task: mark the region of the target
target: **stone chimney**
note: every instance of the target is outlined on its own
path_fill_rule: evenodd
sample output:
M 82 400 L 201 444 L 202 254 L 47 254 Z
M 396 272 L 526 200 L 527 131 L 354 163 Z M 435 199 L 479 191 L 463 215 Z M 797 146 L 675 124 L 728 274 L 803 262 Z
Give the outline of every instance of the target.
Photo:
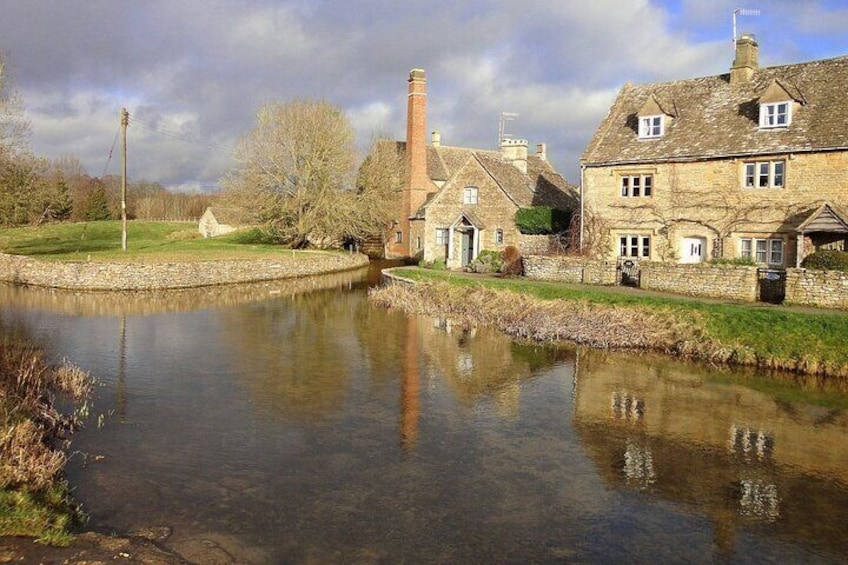
M 736 84 L 748 82 L 758 68 L 758 45 L 753 34 L 748 33 L 744 33 L 736 42 L 735 58 L 732 65 L 730 73 L 730 84 Z
M 435 131 L 431 132 L 431 145 L 434 147 L 440 147 L 441 145 L 441 135 L 439 131 Z
M 523 139 L 503 139 L 501 142 L 501 154 L 503 158 L 509 161 L 518 169 L 525 174 L 527 173 L 528 141 Z
M 539 158 L 544 161 L 547 161 L 546 144 L 544 143 L 538 143 L 536 153 Z

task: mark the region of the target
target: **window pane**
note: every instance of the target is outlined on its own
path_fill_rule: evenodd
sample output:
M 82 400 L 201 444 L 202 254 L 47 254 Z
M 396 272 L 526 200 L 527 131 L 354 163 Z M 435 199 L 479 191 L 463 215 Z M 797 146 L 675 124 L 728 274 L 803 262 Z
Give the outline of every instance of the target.
M 758 187 L 769 187 L 769 163 L 759 163 L 759 178 Z
M 755 240 L 756 250 L 756 261 L 759 263 L 766 263 L 767 259 L 767 244 L 766 240 L 760 239 Z
M 786 125 L 788 116 L 788 103 L 782 103 L 777 105 L 776 110 L 776 125 Z
M 755 170 L 756 166 L 755 163 L 745 163 L 745 181 L 744 186 L 749 188 L 755 186 Z
M 775 265 L 783 265 L 783 241 L 778 239 L 771 239 L 770 242 L 770 252 L 769 263 Z
M 650 197 L 652 193 L 652 176 L 645 176 L 643 182 L 643 189 L 644 187 L 643 193 L 645 197 Z
M 620 251 L 619 255 L 622 256 L 626 256 L 627 254 L 627 236 L 622 236 L 624 237 L 620 237 Z
M 740 255 L 742 258 L 751 259 L 752 257 L 752 243 L 751 239 L 742 239 L 741 242 Z
M 646 236 L 642 238 L 642 257 L 649 257 L 650 255 L 650 237 Z
M 639 236 L 630 236 L 630 251 L 629 256 L 638 257 L 639 251 Z
M 628 197 L 630 193 L 629 190 L 629 177 L 622 177 L 621 194 L 622 197 Z
M 641 177 L 633 177 L 632 182 L 632 197 L 639 197 L 641 194 Z
M 773 164 L 773 187 L 784 187 L 784 161 L 774 161 Z

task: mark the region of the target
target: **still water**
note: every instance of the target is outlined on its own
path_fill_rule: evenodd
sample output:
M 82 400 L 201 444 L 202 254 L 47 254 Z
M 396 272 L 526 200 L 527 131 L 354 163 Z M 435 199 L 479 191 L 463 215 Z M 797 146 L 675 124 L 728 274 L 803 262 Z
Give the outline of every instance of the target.
M 35 289 L 0 288 L 0 314 L 5 325 L 27 331 L 56 359 L 68 357 L 102 381 L 88 426 L 74 438 L 69 478 L 90 517 L 89 529 L 122 532 L 166 525 L 174 530 L 166 544 L 190 559 L 236 563 L 771 562 L 842 562 L 848 559 L 848 396 L 842 392 L 697 367 L 662 358 L 593 351 L 522 346 L 486 329 L 464 330 L 446 321 L 411 316 L 370 306 L 365 293 L 365 271 L 295 282 L 145 296 L 75 294 Z

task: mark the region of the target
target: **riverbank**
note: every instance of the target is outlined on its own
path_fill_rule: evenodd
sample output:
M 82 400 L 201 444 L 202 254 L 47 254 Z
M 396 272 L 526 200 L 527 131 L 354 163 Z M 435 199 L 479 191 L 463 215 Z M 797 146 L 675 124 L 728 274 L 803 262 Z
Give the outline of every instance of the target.
M 793 371 L 797 373 L 842 378 L 848 377 L 848 352 L 844 345 L 844 336 L 848 334 L 848 316 L 825 312 L 807 312 L 747 305 L 604 292 L 593 288 L 572 289 L 561 285 L 516 279 L 482 278 L 454 276 L 450 273 L 412 269 L 399 269 L 393 272 L 417 284 L 392 284 L 372 292 L 370 297 L 377 303 L 412 313 L 451 318 L 465 323 L 491 325 L 510 335 L 539 342 L 567 341 L 598 348 L 656 351 L 703 362 Z
M 278 280 L 341 272 L 361 268 L 368 265 L 369 259 L 363 255 L 343 252 L 297 251 L 280 250 L 276 256 L 253 259 L 229 260 L 193 260 L 189 257 L 184 260 L 168 262 L 148 262 L 140 258 L 137 262 L 101 261 L 62 262 L 41 260 L 26 256 L 0 254 L 0 281 L 24 285 L 75 290 L 98 291 L 142 291 L 191 288 Z

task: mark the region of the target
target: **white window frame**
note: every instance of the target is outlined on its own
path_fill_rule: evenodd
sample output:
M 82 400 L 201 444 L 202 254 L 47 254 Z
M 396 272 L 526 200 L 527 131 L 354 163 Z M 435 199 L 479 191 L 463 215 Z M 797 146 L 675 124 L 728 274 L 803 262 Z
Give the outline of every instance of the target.
M 477 205 L 479 200 L 478 188 L 473 186 L 469 186 L 464 188 L 463 195 L 463 205 Z
M 653 174 L 635 174 L 633 175 L 621 175 L 619 182 L 620 191 L 619 193 L 622 198 L 651 198 L 653 194 Z
M 744 188 L 756 189 L 763 188 L 785 188 L 786 184 L 786 164 L 785 160 L 772 160 L 770 161 L 747 161 L 743 163 L 742 184 Z
M 618 238 L 619 243 L 618 256 L 621 257 L 648 259 L 650 258 L 650 235 L 634 234 L 620 234 Z
M 785 258 L 785 244 L 782 238 L 740 238 L 739 257 L 746 259 L 750 259 L 759 264 L 775 266 L 783 266 Z
M 662 137 L 664 133 L 664 122 L 663 115 L 654 115 L 648 116 L 639 117 L 639 139 L 649 139 Z
M 504 241 L 504 233 L 503 229 L 499 228 L 498 227 L 495 231 L 495 244 L 499 245 L 503 245 Z
M 448 228 L 435 228 L 435 245 L 448 245 Z
M 760 128 L 776 128 L 787 127 L 791 124 L 792 112 L 792 105 L 790 101 L 766 103 L 760 104 L 760 117 L 759 124 Z

